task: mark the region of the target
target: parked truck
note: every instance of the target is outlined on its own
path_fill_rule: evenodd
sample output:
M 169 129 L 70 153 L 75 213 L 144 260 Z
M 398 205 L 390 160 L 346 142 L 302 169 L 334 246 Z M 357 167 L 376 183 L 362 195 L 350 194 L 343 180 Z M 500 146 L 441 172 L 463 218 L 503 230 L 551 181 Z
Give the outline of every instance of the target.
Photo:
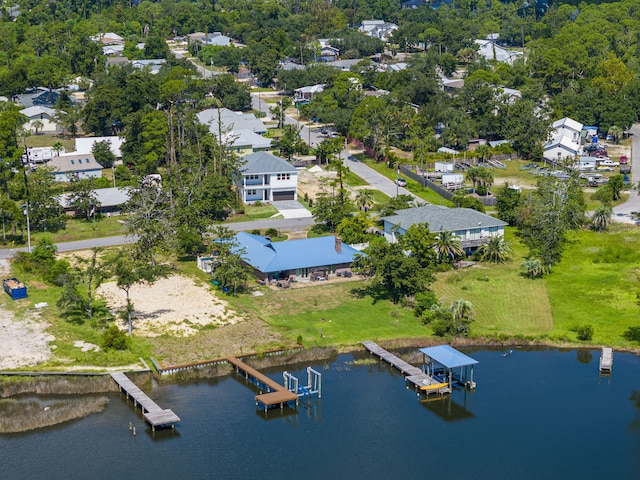
M 3 280 L 3 285 L 5 292 L 9 294 L 13 300 L 27 298 L 27 287 L 20 281 L 16 278 L 11 278 Z

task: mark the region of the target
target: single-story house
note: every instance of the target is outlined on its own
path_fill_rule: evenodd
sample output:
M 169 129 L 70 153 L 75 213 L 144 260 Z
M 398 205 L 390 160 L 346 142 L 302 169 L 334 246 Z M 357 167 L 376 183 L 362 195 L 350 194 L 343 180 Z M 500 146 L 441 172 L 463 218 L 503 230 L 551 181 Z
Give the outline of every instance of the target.
M 580 149 L 579 143 L 572 141 L 569 137 L 563 136 L 556 136 L 547 141 L 543 146 L 543 157 L 547 160 L 555 164 L 557 162 L 575 158 L 578 154 Z
M 244 163 L 239 169 L 240 176 L 238 185 L 241 194 L 241 198 L 244 203 L 253 203 L 257 201 L 266 202 L 289 200 L 297 200 L 297 169 L 287 161 L 270 153 L 262 151 L 247 155 L 242 159 Z
M 365 20 L 356 28 L 361 32 L 368 36 L 377 38 L 385 41 L 399 28 L 396 24 L 382 20 L 371 19 L 373 20 Z
M 198 120 L 203 124 L 209 126 L 211 133 L 217 136 L 219 131 L 218 121 L 220 120 L 222 132 L 230 132 L 238 130 L 249 130 L 261 135 L 267 132 L 267 128 L 265 124 L 252 113 L 235 112 L 225 108 L 219 109 L 214 108 L 201 111 L 197 115 Z
M 239 129 L 227 134 L 223 134 L 224 140 L 227 144 L 227 148 L 236 152 L 240 155 L 247 155 L 254 152 L 261 151 L 267 151 L 271 148 L 272 140 L 257 134 L 250 130 Z
M 495 38 L 489 38 L 487 39 L 478 39 L 474 41 L 475 44 L 478 48 L 478 55 L 489 61 L 493 61 L 493 60 L 509 64 L 513 64 L 517 59 L 522 57 L 523 53 L 515 50 L 510 50 L 500 46 L 495 43 Z
M 229 46 L 234 42 L 231 38 L 224 35 L 220 32 L 205 33 L 203 32 L 198 32 L 187 35 L 188 43 L 199 42 L 206 45 L 219 46 Z
M 123 67 L 129 64 L 130 63 L 128 57 L 124 56 L 110 56 L 106 57 L 106 63 L 107 67 L 112 67 L 116 66 L 119 67 Z
M 239 232 L 235 238 L 239 244 L 238 248 L 244 251 L 243 258 L 247 265 L 253 268 L 255 276 L 263 280 L 270 278 L 287 278 L 294 274 L 297 280 L 306 280 L 314 277 L 318 279 L 326 279 L 328 275 L 350 268 L 356 254 L 361 253 L 349 245 L 343 243 L 340 238 L 328 236 L 279 242 L 272 242 L 267 238 L 243 232 Z
M 130 198 L 130 192 L 128 188 L 112 187 L 92 190 L 99 205 L 99 212 L 105 214 L 115 213 L 120 211 L 122 207 Z M 71 206 L 69 202 L 70 193 L 64 193 L 58 197 L 59 202 L 66 212 L 71 213 Z
M 55 119 L 56 110 L 45 106 L 37 106 L 31 106 L 23 109 L 19 112 L 28 118 L 28 122 L 24 124 L 23 128 L 34 133 L 37 131 L 40 133 L 55 133 L 58 131 L 59 127 Z M 34 122 L 39 122 L 43 125 L 36 129 L 34 126 Z
M 316 84 L 318 85 L 300 87 L 300 88 L 294 90 L 294 102 L 297 103 L 308 102 L 314 98 L 316 94 L 324 92 L 325 84 Z
M 61 182 L 69 181 L 69 175 L 76 175 L 80 178 L 102 178 L 102 167 L 94 158 L 93 154 L 68 154 L 54 157 L 51 161 L 44 165 L 54 167 L 55 180 Z
M 91 37 L 91 40 L 97 43 L 104 45 L 115 45 L 124 44 L 125 42 L 123 37 L 113 32 L 108 32 L 104 33 L 99 33 L 98 35 Z
M 350 71 L 352 67 L 356 65 L 364 59 L 361 58 L 359 59 L 348 59 L 338 60 L 329 63 L 329 65 L 341 71 L 346 71 L 344 72 Z
M 150 74 L 155 74 L 159 73 L 159 72 L 166 62 L 166 59 L 147 59 L 145 60 L 134 60 L 130 63 L 134 68 L 142 70 L 143 69 L 148 69 Z
M 117 159 L 122 159 L 121 147 L 125 141 L 125 137 L 113 136 L 105 136 L 101 137 L 81 137 L 75 138 L 75 152 L 70 152 L 76 154 L 87 154 L 92 153 L 93 146 L 95 143 L 107 141 L 109 144 L 111 151 Z
M 427 223 L 431 232 L 447 231 L 452 232 L 460 239 L 461 246 L 469 253 L 484 243 L 490 236 L 504 236 L 504 227 L 509 224 L 503 221 L 469 208 L 451 208 L 433 205 L 426 205 L 421 207 L 399 210 L 393 215 L 380 218 L 384 224 L 384 235 L 390 242 L 395 242 L 398 236 L 403 235 L 412 225 L 417 224 Z
M 60 94 L 57 90 L 50 91 L 46 88 L 42 87 L 36 87 L 38 88 L 31 89 L 22 94 L 15 95 L 13 99 L 17 104 L 26 107 L 38 106 L 49 107 L 53 107 L 58 100 Z

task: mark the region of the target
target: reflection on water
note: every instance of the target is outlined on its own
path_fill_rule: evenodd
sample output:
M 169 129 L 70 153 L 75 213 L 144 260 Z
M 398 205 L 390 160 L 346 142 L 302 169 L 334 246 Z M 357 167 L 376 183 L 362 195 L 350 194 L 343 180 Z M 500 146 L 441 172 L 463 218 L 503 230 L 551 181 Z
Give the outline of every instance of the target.
M 576 351 L 576 353 L 577 361 L 583 364 L 590 364 L 593 360 L 593 356 L 591 351 L 589 350 L 584 349 L 580 349 Z
M 475 393 L 464 390 L 463 401 L 461 404 L 454 400 L 454 395 L 432 395 L 421 399 L 419 402 L 431 412 L 447 422 L 463 420 L 469 419 L 475 417 L 470 409 L 471 403 L 471 396 Z

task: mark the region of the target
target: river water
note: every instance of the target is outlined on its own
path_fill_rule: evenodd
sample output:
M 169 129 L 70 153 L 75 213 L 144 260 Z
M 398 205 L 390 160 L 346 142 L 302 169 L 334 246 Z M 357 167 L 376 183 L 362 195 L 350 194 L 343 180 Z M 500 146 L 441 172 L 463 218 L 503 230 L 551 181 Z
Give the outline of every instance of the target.
M 152 387 L 147 393 L 162 407 L 174 410 L 183 420 L 175 431 L 167 430 L 152 433 L 138 413 L 118 394 L 109 395 L 110 402 L 103 412 L 53 427 L 22 434 L 0 435 L 0 479 L 210 479 L 276 478 L 281 479 L 413 478 L 484 479 L 506 478 L 521 479 L 640 479 L 640 357 L 616 352 L 612 377 L 598 376 L 599 351 L 517 350 L 505 358 L 497 351 L 464 351 L 481 362 L 475 368 L 476 392 L 457 390 L 452 395 L 426 401 L 406 386 L 400 374 L 383 363 L 353 364 L 354 360 L 371 358 L 367 354 L 341 355 L 331 361 L 309 364 L 323 373 L 323 398 L 292 409 L 270 411 L 267 416 L 255 407 L 253 387 L 234 374 L 228 377 Z M 264 373 L 281 382 L 283 367 L 263 369 Z M 306 381 L 306 364 L 287 367 Z M 136 437 L 129 430 L 130 420 L 137 429 Z

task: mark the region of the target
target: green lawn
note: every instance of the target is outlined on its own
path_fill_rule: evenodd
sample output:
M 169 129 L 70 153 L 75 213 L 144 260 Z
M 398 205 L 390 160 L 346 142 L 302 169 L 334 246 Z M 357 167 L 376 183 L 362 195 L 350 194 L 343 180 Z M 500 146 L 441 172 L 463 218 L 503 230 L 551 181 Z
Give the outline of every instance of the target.
M 344 183 L 349 186 L 352 187 L 365 186 L 369 184 L 363 179 L 357 175 L 352 172 L 349 172 L 344 178 Z
M 261 205 L 257 206 L 251 205 L 245 205 L 245 213 L 240 215 L 235 215 L 224 221 L 228 223 L 240 222 L 263 219 L 271 218 L 275 215 L 278 215 L 278 210 L 271 205 Z M 282 218 L 281 216 L 274 218 Z
M 265 289 L 266 295 L 259 297 L 232 299 L 231 302 L 239 307 L 251 309 L 279 332 L 290 340 L 295 342 L 300 334 L 305 346 L 328 345 L 342 346 L 355 344 L 365 339 L 380 340 L 395 338 L 412 338 L 428 335 L 431 331 L 426 327 L 422 326 L 412 311 L 386 301 L 375 302 L 369 297 L 358 297 L 351 292 L 366 285 L 364 281 L 359 281 L 331 284 L 331 282 L 315 286 L 276 291 Z
M 49 147 L 53 146 L 56 142 L 60 142 L 64 147 L 67 152 L 75 151 L 75 140 L 73 139 L 65 138 L 52 135 L 39 134 L 37 135 L 31 135 L 26 138 L 26 142 L 28 147 Z
M 55 232 L 32 232 L 31 237 L 32 245 L 37 244 L 38 240 L 43 237 L 48 237 L 52 239 L 54 243 L 65 242 L 121 235 L 125 233 L 123 222 L 124 222 L 127 216 L 102 217 L 95 222 L 88 222 L 84 220 L 67 219 L 66 229 Z M 13 237 L 8 235 L 6 242 L 2 242 L 2 237 L 0 237 L 0 248 L 10 248 L 27 245 L 26 231 L 24 237 L 17 236 Z

